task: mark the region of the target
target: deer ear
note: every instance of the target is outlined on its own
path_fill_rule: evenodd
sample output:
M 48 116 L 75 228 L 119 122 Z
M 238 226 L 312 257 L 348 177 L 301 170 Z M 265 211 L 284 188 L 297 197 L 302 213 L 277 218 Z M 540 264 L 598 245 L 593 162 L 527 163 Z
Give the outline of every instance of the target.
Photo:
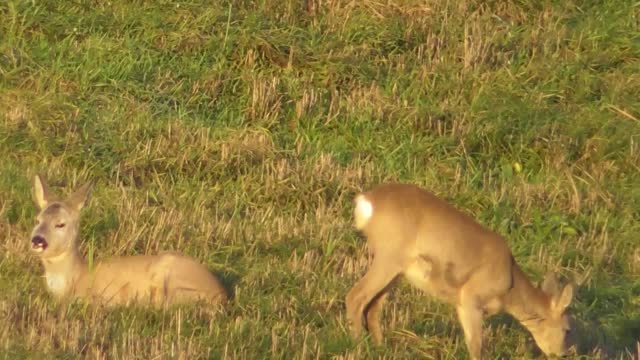
M 572 300 L 573 296 L 573 285 L 567 284 L 562 290 L 562 292 L 553 298 L 552 303 L 553 310 L 557 314 L 562 314 L 570 304 Z
M 67 200 L 67 203 L 78 211 L 82 209 L 86 204 L 89 198 L 90 192 L 93 186 L 93 181 L 90 181 L 85 184 L 77 189 L 73 194 L 71 194 Z
M 40 209 L 44 209 L 50 201 L 50 197 L 47 186 L 39 175 L 35 175 L 34 180 L 34 195 L 35 201 L 37 205 Z
M 541 289 L 547 294 L 552 296 L 553 297 L 559 293 L 560 291 L 560 286 L 557 278 L 555 274 L 550 272 L 548 273 L 547 273 L 541 285 Z

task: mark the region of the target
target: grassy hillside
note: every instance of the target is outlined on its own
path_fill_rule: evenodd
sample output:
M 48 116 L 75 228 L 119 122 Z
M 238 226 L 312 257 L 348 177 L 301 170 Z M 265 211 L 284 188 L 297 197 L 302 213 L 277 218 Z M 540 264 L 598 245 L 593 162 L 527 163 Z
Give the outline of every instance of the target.
M 387 337 L 385 347 L 376 347 L 368 340 L 351 340 L 345 328 L 344 296 L 368 265 L 364 241 L 351 227 L 352 198 L 357 192 L 384 181 L 401 181 L 424 185 L 507 237 L 517 260 L 535 282 L 552 270 L 579 285 L 572 309 L 579 321 L 580 351 L 590 357 L 632 358 L 637 351 L 640 328 L 640 11 L 637 1 L 488 1 L 232 1 L 7 1 L 0 2 L 0 350 L 8 358 L 245 358 L 456 359 L 468 356 L 453 307 L 435 301 L 400 281 L 382 315 Z M 60 194 L 92 177 L 97 184 L 82 224 L 82 251 L 98 258 L 176 249 L 199 259 L 222 276 L 235 293 L 233 302 L 222 312 L 196 306 L 157 312 L 133 307 L 107 311 L 80 304 L 58 306 L 45 291 L 42 266 L 29 251 L 29 235 L 36 211 L 31 194 L 31 178 L 40 172 Z M 486 321 L 485 345 L 490 358 L 530 358 L 537 355 L 530 335 L 506 315 Z

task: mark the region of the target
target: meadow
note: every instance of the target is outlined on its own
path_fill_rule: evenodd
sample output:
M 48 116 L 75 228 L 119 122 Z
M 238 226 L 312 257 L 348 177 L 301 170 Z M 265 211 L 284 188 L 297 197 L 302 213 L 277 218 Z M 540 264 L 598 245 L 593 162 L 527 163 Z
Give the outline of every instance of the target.
M 454 308 L 436 301 L 400 280 L 382 314 L 387 343 L 379 348 L 368 339 L 351 339 L 346 329 L 344 299 L 351 286 L 364 274 L 369 260 L 363 239 L 352 226 L 353 196 L 384 181 L 410 182 L 426 187 L 506 237 L 517 261 L 534 282 L 551 270 L 577 285 L 571 312 L 577 317 L 578 351 L 583 358 L 637 359 L 640 335 L 640 9 L 638 1 L 445 1 L 247 0 L 241 1 L 7 0 L 0 2 L 0 354 L 3 358 L 184 359 L 309 359 L 465 359 L 468 355 Z M 39 173 L 61 194 L 91 178 L 97 182 L 81 223 L 81 252 L 94 259 L 175 249 L 196 258 L 222 277 L 235 296 L 226 309 L 187 306 L 156 311 L 134 306 L 105 310 L 82 303 L 57 304 L 46 291 L 41 263 L 29 250 L 29 236 L 36 212 L 32 194 L 32 178 Z M 485 348 L 488 358 L 532 358 L 540 356 L 529 334 L 507 315 L 485 320 Z

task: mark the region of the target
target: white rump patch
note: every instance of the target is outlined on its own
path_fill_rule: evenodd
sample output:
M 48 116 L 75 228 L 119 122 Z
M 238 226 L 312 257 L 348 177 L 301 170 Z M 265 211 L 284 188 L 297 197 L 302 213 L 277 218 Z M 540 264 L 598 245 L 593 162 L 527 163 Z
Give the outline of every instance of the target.
M 373 207 L 370 201 L 366 199 L 364 195 L 360 194 L 355 198 L 356 204 L 354 212 L 355 226 L 358 229 L 363 229 L 366 225 L 371 217 L 373 213 Z

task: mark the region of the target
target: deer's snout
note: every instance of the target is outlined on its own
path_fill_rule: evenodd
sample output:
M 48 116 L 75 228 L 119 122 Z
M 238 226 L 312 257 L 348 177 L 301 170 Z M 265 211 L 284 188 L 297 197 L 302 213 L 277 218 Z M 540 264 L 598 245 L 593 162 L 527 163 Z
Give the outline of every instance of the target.
M 32 243 L 32 249 L 38 251 L 43 251 L 47 248 L 48 244 L 45 238 L 39 235 L 35 235 L 37 236 L 32 237 L 31 241 Z

